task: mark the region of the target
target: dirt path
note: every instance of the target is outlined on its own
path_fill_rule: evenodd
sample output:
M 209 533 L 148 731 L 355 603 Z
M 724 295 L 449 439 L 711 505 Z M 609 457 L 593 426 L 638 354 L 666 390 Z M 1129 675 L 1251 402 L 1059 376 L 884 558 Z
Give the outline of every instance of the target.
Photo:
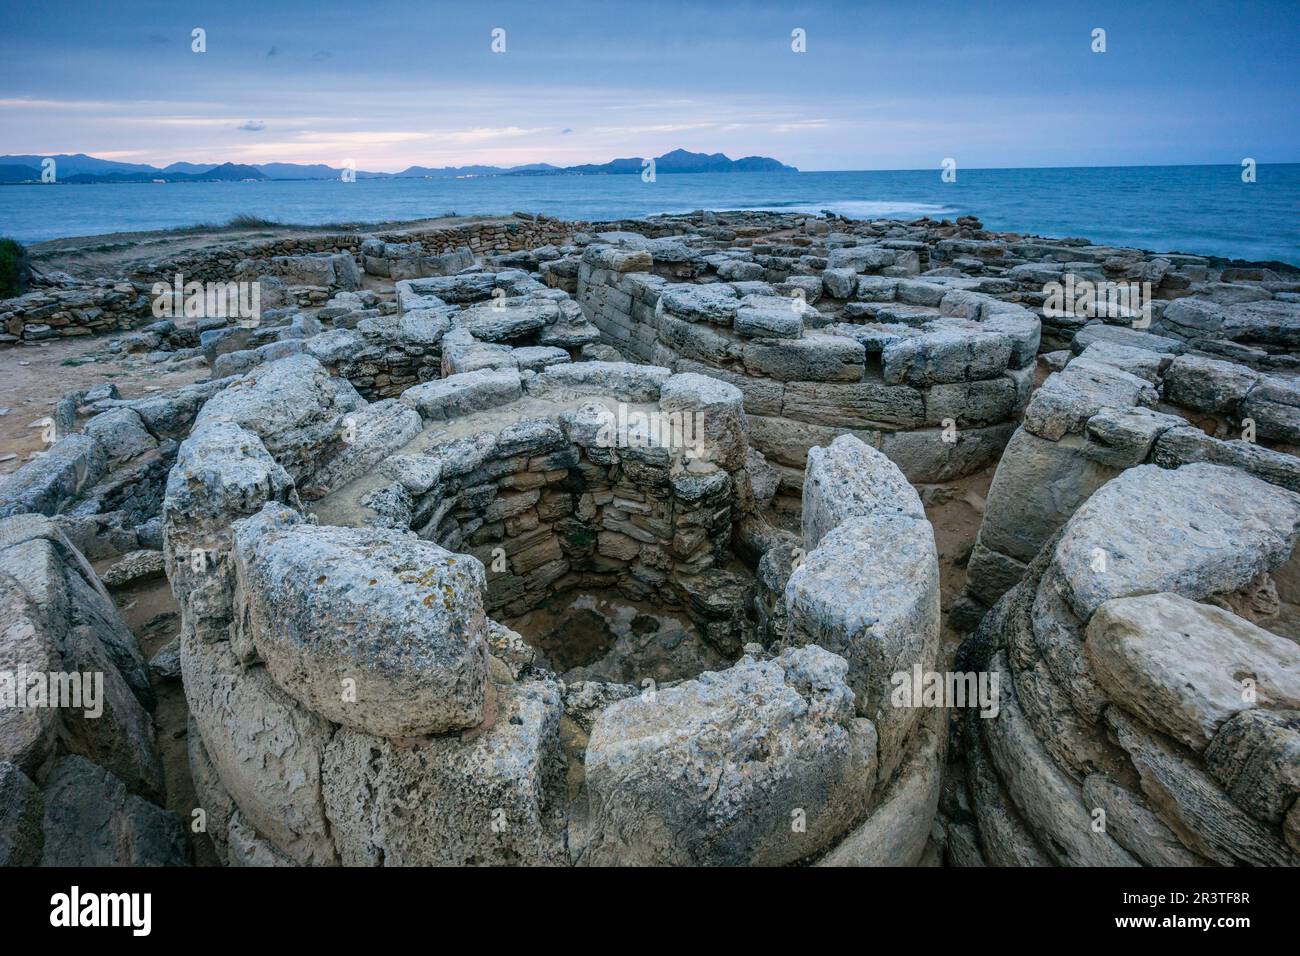
M 0 477 L 10 474 L 27 461 L 32 454 L 48 447 L 42 436 L 42 429 L 31 424 L 53 415 L 56 404 L 67 393 L 108 382 L 115 384 L 124 398 L 134 398 L 210 378 L 207 367 L 165 371 L 139 354 L 128 355 L 109 353 L 107 345 L 115 335 L 56 339 L 0 349 Z

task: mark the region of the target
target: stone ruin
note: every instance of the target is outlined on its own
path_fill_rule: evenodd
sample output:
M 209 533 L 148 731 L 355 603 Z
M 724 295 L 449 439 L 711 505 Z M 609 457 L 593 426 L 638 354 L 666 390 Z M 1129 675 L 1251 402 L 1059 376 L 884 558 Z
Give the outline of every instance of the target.
M 54 411 L 61 439 L 0 484 L 0 594 L 7 605 L 0 669 L 104 674 L 103 718 L 72 709 L 0 710 L 0 863 L 185 863 L 195 851 L 166 779 L 152 711 L 160 681 L 183 681 L 190 779 L 216 861 L 232 865 L 1048 865 L 1294 865 L 1300 852 L 1300 594 L 1293 553 L 1300 524 L 1299 276 L 1282 268 L 988 233 L 975 221 L 899 223 L 760 213 L 693 214 L 543 231 L 532 247 L 483 249 L 400 236 L 361 237 L 345 249 L 230 257 L 234 274 L 261 282 L 270 302 L 256 325 L 220 318 L 152 323 L 118 342 L 162 367 L 210 367 L 211 380 L 128 400 L 110 385 L 69 394 Z M 996 468 L 957 598 L 941 607 L 941 556 L 927 509 L 946 485 Z M 1045 307 L 1044 284 L 1065 277 L 1150 282 L 1152 325 L 1136 329 L 1134 314 L 1063 318 Z M 162 570 L 179 609 L 178 635 L 147 664 L 109 589 Z M 979 673 L 997 688 L 992 708 L 899 705 L 898 676 Z
M 846 432 L 856 435 L 897 462 L 911 482 L 935 483 L 970 474 L 996 461 L 1029 397 L 1039 341 L 1039 321 L 1023 306 L 995 298 L 981 290 L 1000 286 L 986 279 L 943 276 L 921 279 L 895 262 L 918 259 L 914 251 L 870 246 L 833 248 L 823 258 L 774 243 L 752 261 L 694 253 L 680 242 L 610 233 L 596 236 L 616 243 L 587 245 L 578 268 L 576 294 L 598 327 L 619 350 L 638 359 L 720 378 L 742 389 L 755 447 L 782 471 L 782 493 L 797 499 L 808 449 Z M 791 270 L 803 263 L 823 266 L 820 275 L 801 275 Z M 668 277 L 687 274 L 713 282 L 671 282 Z
M 1000 711 L 995 719 L 965 721 L 965 783 L 948 834 L 960 860 L 975 865 L 1300 865 L 1300 811 L 1294 797 L 1300 777 L 1300 695 L 1294 547 L 1300 520 L 1300 496 L 1230 467 L 1197 462 L 1170 469 L 1144 464 L 1127 470 L 1100 487 L 1038 554 L 1019 583 L 998 602 L 965 648 L 968 665 L 1001 674 Z
M 1078 334 L 1064 369 L 1052 373 L 1038 389 L 997 466 L 981 528 L 970 558 L 965 593 L 953 613 L 972 626 L 1019 579 L 1046 542 L 1097 489 L 1125 470 L 1148 462 L 1170 469 L 1193 461 L 1229 465 L 1292 491 L 1300 492 L 1300 388 L 1295 379 L 1185 352 L 1178 341 L 1128 329 L 1102 326 Z M 1239 440 L 1248 431 L 1254 440 Z
M 874 850 L 873 809 L 919 822 L 906 847 L 920 857 L 930 814 L 879 797 L 937 802 L 938 754 L 935 733 L 885 707 L 873 667 L 884 654 L 892 667 L 933 661 L 939 632 L 937 563 L 919 499 L 889 461 L 847 437 L 830 449 L 808 492 L 807 559 L 783 590 L 790 630 L 765 649 L 747 619 L 754 578 L 728 554 L 736 520 L 763 507 L 775 484 L 749 449 L 740 391 L 713 378 L 624 363 L 562 363 L 522 375 L 514 367 L 457 373 L 371 404 L 307 355 L 267 364 L 204 405 L 169 477 L 164 512 L 165 559 L 182 612 L 181 661 L 194 724 L 191 754 L 231 858 L 349 864 L 788 863 L 834 852 L 857 863 Z M 496 618 L 522 614 L 558 592 L 605 587 L 686 611 L 720 668 L 656 687 L 566 679 L 540 664 L 538 652 Z M 652 414 L 700 414 L 706 430 L 700 457 L 617 428 L 617 407 Z M 916 548 L 905 584 L 891 580 L 891 566 L 859 578 L 878 527 Z M 792 834 L 788 819 L 796 807 L 807 816 L 807 830 Z M 873 488 L 863 462 L 888 479 L 886 490 Z M 904 616 L 880 613 L 897 601 Z

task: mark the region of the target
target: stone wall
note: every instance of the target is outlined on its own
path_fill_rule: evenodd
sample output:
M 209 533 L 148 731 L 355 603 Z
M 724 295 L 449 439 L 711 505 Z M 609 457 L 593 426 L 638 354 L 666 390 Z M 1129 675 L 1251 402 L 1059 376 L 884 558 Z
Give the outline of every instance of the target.
M 979 534 L 970 558 L 964 595 L 954 607 L 954 626 L 970 630 L 985 610 L 1016 582 L 1039 549 L 1096 489 L 1125 469 L 1149 462 L 1167 467 L 1199 461 L 1230 465 L 1282 487 L 1300 492 L 1300 460 L 1293 452 L 1300 444 L 1300 392 L 1293 381 L 1220 360 L 1172 354 L 1093 338 L 1079 357 L 1049 377 L 1034 396 L 995 473 Z
M 148 281 L 171 281 L 178 272 L 188 281 L 227 281 L 243 260 L 263 261 L 282 256 L 299 256 L 322 253 L 347 253 L 356 258 L 360 256 L 362 243 L 371 238 L 393 243 L 418 242 L 429 255 L 438 255 L 466 247 L 477 255 L 567 241 L 578 224 L 553 219 L 513 217 L 499 220 L 477 221 L 456 225 L 388 232 L 345 232 L 296 236 L 290 235 L 271 240 L 246 240 L 187 253 L 149 264 L 132 277 Z
M 271 240 L 247 240 L 211 246 L 149 263 L 122 280 L 54 286 L 0 302 L 0 347 L 26 341 L 133 329 L 154 319 L 150 291 L 154 282 L 172 283 L 178 273 L 188 282 L 229 282 L 239 277 L 283 274 L 275 268 L 275 260 L 346 255 L 375 275 L 409 278 L 418 275 L 447 274 L 451 266 L 473 257 L 569 241 L 582 224 L 520 214 L 514 217 L 407 231 L 290 235 Z M 320 304 L 332 291 L 357 289 L 356 280 L 316 281 L 291 269 L 289 277 L 323 291 L 318 300 L 299 301 L 299 305 Z M 404 263 L 415 259 L 409 275 L 389 270 L 387 252 L 390 247 Z M 363 256 L 363 245 L 368 242 L 370 251 L 385 250 L 383 256 Z
M 807 512 L 811 552 L 785 588 L 791 626 L 780 647 L 739 646 L 748 576 L 724 565 L 736 520 L 761 504 L 740 391 L 713 378 L 656 367 L 598 362 L 477 369 L 409 388 L 398 399 L 369 403 L 306 354 L 259 366 L 205 403 L 169 477 L 164 520 L 166 568 L 182 611 L 181 663 L 194 722 L 191 756 L 200 798 L 227 859 L 300 864 L 468 864 L 788 863 L 822 856 L 827 863 L 915 862 L 926 846 L 937 793 L 942 730 L 919 712 L 890 710 L 880 697 L 880 669 L 932 661 L 938 632 L 937 567 L 932 533 L 915 493 L 886 458 L 848 437 L 814 461 Z M 533 650 L 488 615 L 522 611 L 559 589 L 605 587 L 681 606 L 697 618 L 706 637 L 738 663 L 644 696 L 631 686 L 585 682 L 567 686 L 534 664 Z M 634 411 L 703 415 L 700 454 L 644 441 Z M 706 793 L 655 770 L 703 746 L 714 752 L 707 765 L 739 768 Z M 565 793 L 564 736 L 581 727 L 581 789 Z M 879 568 L 866 560 L 882 527 L 899 539 Z M 796 810 L 808 826 L 790 827 Z
M 724 383 L 697 375 L 672 375 L 667 369 L 596 362 L 552 365 L 525 378 L 515 367 L 461 373 L 405 391 L 400 399 L 432 423 L 456 423 L 453 431 L 430 442 L 421 454 L 393 458 L 386 466 L 399 480 L 370 491 L 363 501 L 380 510 L 374 522 L 409 529 L 452 550 L 464 549 L 488 567 L 486 608 L 505 617 L 519 616 L 554 593 L 576 589 L 617 588 L 630 597 L 684 608 L 718 649 L 735 657 L 743 644 L 746 577 L 723 569 L 732 531 L 735 485 L 744 480 L 746 433 L 739 393 Z M 699 438 L 699 455 L 682 461 L 681 451 L 664 442 L 657 426 L 675 414 L 687 438 Z M 547 415 L 510 420 L 488 414 L 492 408 L 527 398 L 555 406 Z M 573 405 L 581 397 L 601 399 Z
M 995 461 L 1029 397 L 1038 343 L 1038 321 L 1028 310 L 980 291 L 981 281 L 950 278 L 912 279 L 863 271 L 899 270 L 897 255 L 908 251 L 866 245 L 833 250 L 834 265 L 805 276 L 776 271 L 756 260 L 754 277 L 731 282 L 675 283 L 652 273 L 658 251 L 591 245 L 583 254 L 578 273 L 577 298 L 606 341 L 631 357 L 685 371 L 712 375 L 737 386 L 745 396 L 753 445 L 783 471 L 782 494 L 798 496 L 807 449 L 852 432 L 896 461 L 911 481 L 943 481 L 976 471 Z M 717 274 L 735 273 L 736 259 L 716 263 Z M 675 256 L 664 269 L 681 268 L 682 259 Z
M 958 863 L 977 865 L 1297 865 L 1300 861 L 1300 816 L 1295 754 L 1300 745 L 1294 710 L 1300 699 L 1300 661 L 1289 611 L 1279 616 L 1278 599 L 1295 606 L 1295 574 L 1286 570 L 1300 529 L 1300 496 L 1234 469 L 1200 462 L 1169 470 L 1148 464 L 1129 469 L 1097 490 L 1031 563 L 1022 580 L 1000 600 L 962 650 L 960 666 L 999 677 L 998 713 L 965 715 L 965 813 L 949 817 Z
M 147 284 L 124 281 L 86 283 L 76 282 L 66 286 L 52 286 L 35 290 L 18 297 L 0 301 L 0 347 L 61 337 L 82 336 L 132 328 L 152 316 Z

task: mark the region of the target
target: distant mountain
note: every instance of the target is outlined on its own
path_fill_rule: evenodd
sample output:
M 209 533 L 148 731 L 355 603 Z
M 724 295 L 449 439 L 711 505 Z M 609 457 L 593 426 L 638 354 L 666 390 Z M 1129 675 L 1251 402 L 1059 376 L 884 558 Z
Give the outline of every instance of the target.
M 214 163 L 206 163 L 174 162 L 162 168 L 161 172 L 166 174 L 173 173 L 188 174 L 186 175 L 206 172 L 214 168 L 220 164 Z
M 260 165 L 175 162 L 163 168 L 104 160 L 82 154 L 55 154 L 57 181 L 67 183 L 134 183 L 161 180 L 169 182 L 263 180 L 322 180 L 339 178 L 343 170 L 323 164 L 269 163 Z M 427 167 L 414 165 L 397 173 L 357 171 L 357 179 L 396 178 L 450 178 L 480 176 L 602 175 L 641 173 L 644 160 L 640 157 L 614 159 L 606 163 L 559 167 L 545 162 L 506 167 L 475 165 L 451 167 Z M 798 172 L 795 168 L 768 157 L 751 156 L 733 160 L 720 153 L 706 154 L 677 149 L 655 158 L 655 173 Z M 41 164 L 46 157 L 37 155 L 0 155 L 0 184 L 39 180 Z
M 677 149 L 653 159 L 656 174 L 757 172 L 798 172 L 796 168 L 767 157 L 752 156 L 733 161 L 722 153 L 706 154 Z M 507 175 L 600 175 L 641 173 L 645 160 L 640 157 L 616 159 L 606 164 L 587 164 L 535 172 L 520 169 L 509 171 Z
M 144 164 L 132 164 L 100 159 L 80 153 L 78 154 L 37 154 L 0 156 L 0 164 L 11 164 L 41 168 L 44 159 L 53 158 L 56 162 L 56 171 L 59 179 L 83 173 L 93 174 L 115 172 L 156 172 L 155 167 Z
M 263 172 L 269 179 L 339 179 L 342 170 L 323 164 L 310 165 L 287 163 L 269 163 L 267 164 L 258 164 L 257 168 Z M 365 176 L 376 175 L 359 171 L 357 176 Z
M 512 167 L 502 167 L 483 165 L 475 165 L 456 167 L 439 167 L 435 168 L 412 166 L 395 174 L 391 174 L 393 178 L 456 178 L 470 176 L 487 176 L 506 175 L 518 172 L 551 171 L 559 168 L 550 164 L 538 163 Z
M 156 170 L 147 173 L 133 172 L 114 172 L 103 174 L 79 174 L 60 178 L 65 183 L 146 183 L 159 181 L 174 182 L 194 182 L 266 180 L 267 176 L 254 166 L 226 163 L 202 171 L 190 173 Z
M 240 164 L 225 163 L 206 171 L 189 174 L 186 178 L 193 181 L 223 181 L 264 180 L 270 178 L 256 166 Z M 170 178 L 176 178 L 174 173 Z
M 35 181 L 39 181 L 41 177 L 41 171 L 38 167 L 16 164 L 0 164 L 0 183 L 9 183 Z

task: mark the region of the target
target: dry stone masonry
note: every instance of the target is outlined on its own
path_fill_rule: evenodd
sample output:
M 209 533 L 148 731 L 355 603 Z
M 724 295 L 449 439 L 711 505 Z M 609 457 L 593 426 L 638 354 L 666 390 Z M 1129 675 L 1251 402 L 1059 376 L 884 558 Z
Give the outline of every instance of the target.
M 534 216 L 218 244 L 136 267 L 112 283 L 59 276 L 0 309 L 8 345 L 111 330 L 121 355 L 168 370 L 205 370 L 207 381 L 125 398 L 112 383 L 68 393 L 51 412 L 53 442 L 0 484 L 0 673 L 100 674 L 102 714 L 72 707 L 0 707 L 0 864 L 180 864 L 196 860 L 194 829 L 164 772 L 158 694 L 183 685 L 182 735 L 204 844 L 222 865 L 1294 865 L 1300 861 L 1300 581 L 1294 551 L 1300 527 L 1300 275 L 1296 269 L 989 232 L 975 219 L 905 222 L 757 212 L 694 213 L 606 223 L 566 223 Z M 178 273 L 200 281 L 257 281 L 264 306 L 256 322 L 221 316 L 153 317 L 149 287 Z M 163 577 L 178 611 L 172 639 L 147 663 L 113 596 Z M 1134 282 L 1152 295 L 1103 314 L 1058 309 L 1052 287 Z M 979 702 L 899 700 L 904 683 L 968 677 L 992 696 Z M 962 493 L 982 511 L 977 537 L 946 546 L 941 505 Z
M 1144 464 L 1127 470 L 1098 489 L 1041 551 L 1018 584 L 1000 599 L 965 649 L 969 665 L 1000 674 L 1000 713 L 990 720 L 968 715 L 965 724 L 967 794 L 957 824 L 967 861 L 1009 865 L 1295 865 L 1300 862 L 1300 812 L 1296 807 L 1300 662 L 1296 641 L 1292 555 L 1300 525 L 1300 496 L 1233 468 L 1196 462 L 1173 469 Z

